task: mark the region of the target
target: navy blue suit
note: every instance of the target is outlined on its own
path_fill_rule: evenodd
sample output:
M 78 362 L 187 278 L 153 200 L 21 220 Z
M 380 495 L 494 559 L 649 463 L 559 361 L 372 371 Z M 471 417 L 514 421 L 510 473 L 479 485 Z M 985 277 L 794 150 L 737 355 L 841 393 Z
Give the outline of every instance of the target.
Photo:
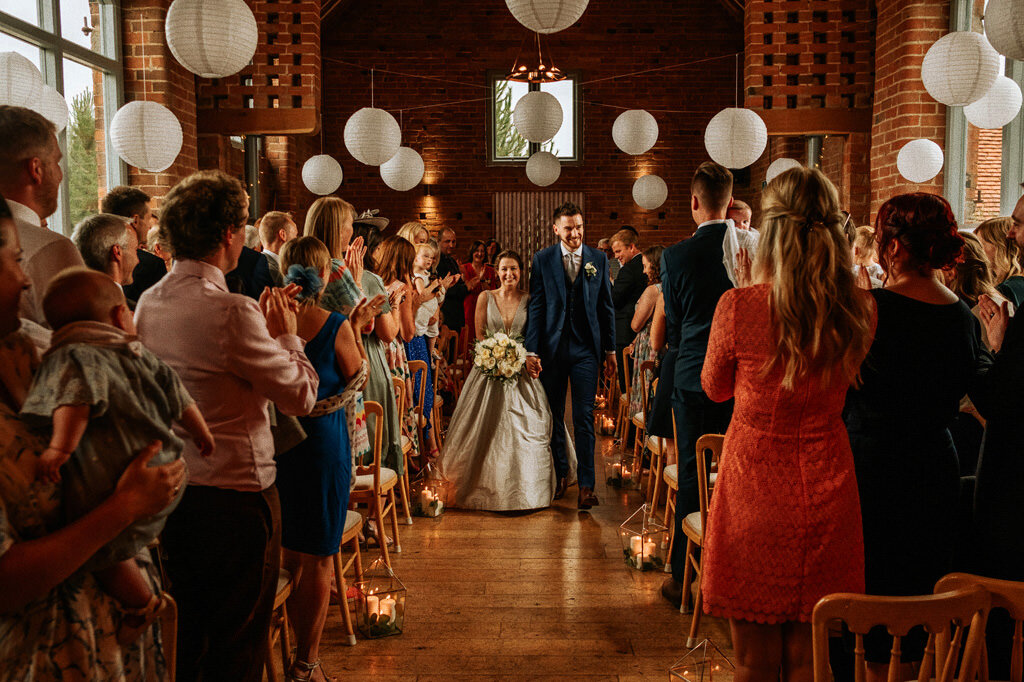
M 565 441 L 564 410 L 567 386 L 571 384 L 574 433 L 580 487 L 593 489 L 595 481 L 594 458 L 595 443 L 593 409 L 602 360 L 615 349 L 615 321 L 607 259 L 602 252 L 583 245 L 582 259 L 575 282 L 571 282 L 565 272 L 560 244 L 535 253 L 531 265 L 530 296 L 525 343 L 527 351 L 538 355 L 543 366 L 540 378 L 549 402 L 553 418 L 551 445 L 556 471 L 560 478 L 567 477 L 569 469 Z M 593 274 L 587 274 L 588 265 L 592 266 Z

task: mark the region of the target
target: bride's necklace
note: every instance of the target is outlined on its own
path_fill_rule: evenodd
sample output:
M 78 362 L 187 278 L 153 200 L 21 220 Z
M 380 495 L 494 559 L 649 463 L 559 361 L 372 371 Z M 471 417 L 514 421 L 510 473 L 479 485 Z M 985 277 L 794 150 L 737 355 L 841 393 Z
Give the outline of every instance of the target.
M 512 320 L 511 322 L 505 312 L 508 308 L 508 305 L 503 305 L 503 296 L 499 296 L 499 292 L 495 292 L 495 301 L 499 310 L 499 314 L 506 329 L 511 329 L 514 318 L 519 306 L 520 300 L 515 300 L 512 306 Z

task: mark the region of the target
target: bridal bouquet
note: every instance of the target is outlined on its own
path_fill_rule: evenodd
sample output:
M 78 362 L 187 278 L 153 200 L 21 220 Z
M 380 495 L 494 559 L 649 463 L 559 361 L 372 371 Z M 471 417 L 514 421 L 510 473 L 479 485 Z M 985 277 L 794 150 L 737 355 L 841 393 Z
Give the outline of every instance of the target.
M 507 384 L 511 384 L 517 381 L 523 370 L 527 354 L 521 338 L 513 337 L 501 332 L 489 334 L 475 345 L 474 366 L 487 377 Z

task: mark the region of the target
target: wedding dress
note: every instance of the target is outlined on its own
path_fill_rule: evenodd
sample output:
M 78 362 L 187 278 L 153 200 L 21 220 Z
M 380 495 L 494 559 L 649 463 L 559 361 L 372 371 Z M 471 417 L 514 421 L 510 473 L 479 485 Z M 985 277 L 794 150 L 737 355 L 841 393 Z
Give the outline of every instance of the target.
M 436 462 L 436 474 L 446 485 L 447 502 L 454 507 L 498 511 L 537 509 L 550 506 L 556 486 L 556 477 L 550 445 L 552 422 L 550 408 L 540 381 L 529 377 L 525 370 L 515 384 L 504 384 L 488 378 L 473 367 L 463 388 L 450 423 L 442 451 Z M 493 295 L 487 293 L 486 333 L 504 332 L 512 336 L 521 336 L 526 323 L 528 295 L 522 298 L 509 328 L 505 325 Z M 573 470 L 576 458 L 571 439 L 567 437 L 568 456 Z

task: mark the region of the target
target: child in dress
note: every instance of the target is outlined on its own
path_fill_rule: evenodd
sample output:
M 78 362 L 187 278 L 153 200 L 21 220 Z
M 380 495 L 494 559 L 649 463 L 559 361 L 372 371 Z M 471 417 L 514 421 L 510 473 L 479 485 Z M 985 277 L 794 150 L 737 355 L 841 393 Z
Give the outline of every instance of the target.
M 445 292 L 439 279 L 431 282 L 432 269 L 438 258 L 438 249 L 435 243 L 427 242 L 417 246 L 416 257 L 414 261 L 414 282 L 418 292 L 423 296 L 434 295 L 422 302 L 416 312 L 416 336 L 423 336 L 426 340 L 429 356 L 434 357 L 434 348 L 439 332 L 440 305 L 444 298 Z
M 52 423 L 52 437 L 37 464 L 37 477 L 57 481 L 63 466 L 65 520 L 70 523 L 91 510 L 112 493 L 120 477 L 137 452 L 155 440 L 163 446 L 149 466 L 165 464 L 181 458 L 184 442 L 171 431 L 171 421 L 178 421 L 192 435 L 203 457 L 213 453 L 214 439 L 199 410 L 174 371 L 143 347 L 136 338 L 133 318 L 120 287 L 106 274 L 84 268 L 72 268 L 58 274 L 48 287 L 43 300 L 44 315 L 54 331 L 51 348 L 45 355 L 20 415 L 35 423 Z M 153 594 L 133 558 L 159 535 L 167 517 L 181 498 L 157 515 L 132 525 L 92 557 L 85 568 L 94 572 L 103 588 L 137 618 L 128 622 L 140 627 L 152 620 L 161 600 Z

